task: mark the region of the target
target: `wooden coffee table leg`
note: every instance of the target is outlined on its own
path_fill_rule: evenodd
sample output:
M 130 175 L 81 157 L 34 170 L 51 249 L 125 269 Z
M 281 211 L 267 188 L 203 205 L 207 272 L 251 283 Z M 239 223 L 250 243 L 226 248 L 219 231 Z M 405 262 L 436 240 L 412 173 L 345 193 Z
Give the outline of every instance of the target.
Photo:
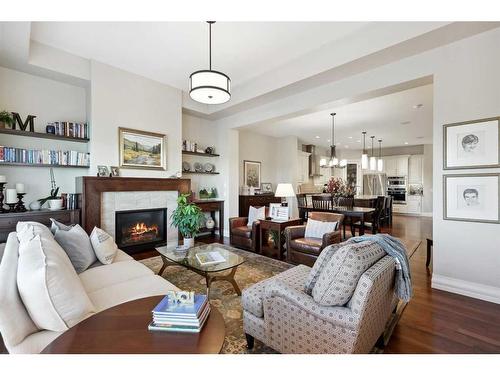
M 162 255 L 161 254 L 161 258 L 163 262 L 163 264 L 157 275 L 160 276 L 162 276 L 163 273 L 167 266 L 168 267 L 170 265 L 175 265 L 175 263 L 171 262 L 168 260 Z
M 209 288 L 210 284 L 215 281 L 227 281 L 231 283 L 234 289 L 238 296 L 241 296 L 241 291 L 235 280 L 235 275 L 237 268 L 238 267 L 234 267 L 229 274 L 225 275 L 219 275 L 211 276 L 208 274 L 206 274 L 207 290 L 207 294 L 208 296 Z

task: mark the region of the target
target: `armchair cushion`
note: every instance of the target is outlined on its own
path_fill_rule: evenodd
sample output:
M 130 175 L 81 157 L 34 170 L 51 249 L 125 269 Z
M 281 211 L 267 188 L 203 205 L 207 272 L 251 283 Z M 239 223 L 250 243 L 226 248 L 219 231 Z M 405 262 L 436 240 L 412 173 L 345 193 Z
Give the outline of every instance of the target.
M 246 225 L 238 227 L 236 227 L 232 228 L 232 234 L 235 235 L 242 237 L 251 238 L 252 232 L 252 227 L 250 227 Z
M 230 229 L 237 227 L 246 226 L 248 222 L 248 218 L 244 217 L 232 217 L 234 218 L 230 218 L 229 221 Z
M 303 265 L 299 265 L 286 271 L 246 288 L 242 293 L 241 301 L 243 309 L 251 313 L 255 316 L 261 318 L 263 317 L 263 299 L 266 286 L 276 280 L 282 281 L 290 287 L 299 291 L 303 289 L 304 282 L 308 275 L 311 268 Z
M 330 245 L 323 250 L 318 257 L 306 280 L 304 287 L 304 292 L 309 295 L 312 295 L 312 291 L 321 273 L 325 267 L 331 259 L 333 255 L 338 248 L 343 245 L 339 244 Z
M 322 243 L 322 238 L 303 237 L 305 238 L 300 238 L 294 239 L 290 241 L 290 246 L 293 250 L 301 252 L 308 254 L 319 255 L 321 251 Z
M 340 306 L 346 304 L 351 298 L 362 274 L 386 254 L 384 250 L 379 245 L 372 241 L 367 241 L 359 243 L 350 243 L 343 246 L 333 253 L 333 255 L 324 268 L 317 279 L 316 283 L 312 290 L 312 296 L 317 303 L 324 306 Z
M 311 237 L 322 238 L 324 234 L 328 233 L 333 232 L 337 229 L 338 225 L 338 221 L 331 221 L 333 222 L 314 220 L 309 218 L 307 222 L 305 233 L 305 237 Z
M 250 206 L 249 210 L 248 219 L 248 223 L 247 225 L 251 227 L 254 222 L 260 220 L 264 220 L 266 215 L 265 208 L 267 207 L 263 206 L 258 208 L 251 206 Z

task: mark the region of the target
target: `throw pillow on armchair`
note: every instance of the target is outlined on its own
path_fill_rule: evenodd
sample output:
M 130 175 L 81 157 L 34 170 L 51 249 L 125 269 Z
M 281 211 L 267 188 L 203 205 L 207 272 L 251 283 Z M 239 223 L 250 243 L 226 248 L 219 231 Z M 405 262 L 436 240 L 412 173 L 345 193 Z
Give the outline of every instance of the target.
M 249 210 L 247 226 L 251 227 L 255 221 L 262 220 L 266 219 L 265 218 L 265 206 L 257 208 L 256 207 L 250 206 Z

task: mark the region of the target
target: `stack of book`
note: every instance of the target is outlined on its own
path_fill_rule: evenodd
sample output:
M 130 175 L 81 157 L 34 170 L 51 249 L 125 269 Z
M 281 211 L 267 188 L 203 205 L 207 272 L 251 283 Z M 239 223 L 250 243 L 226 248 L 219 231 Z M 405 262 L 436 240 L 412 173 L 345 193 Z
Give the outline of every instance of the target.
M 90 166 L 90 154 L 86 152 L 54 150 L 38 150 L 17 148 L 5 146 L 0 146 L 0 162 L 20 163 L 31 164 L 59 165 L 76 166 Z
M 210 313 L 210 306 L 206 295 L 195 295 L 194 300 L 194 304 L 188 304 L 173 302 L 166 295 L 162 300 L 153 310 L 153 319 L 147 328 L 150 330 L 183 332 L 200 332 Z
M 76 138 L 88 139 L 88 125 L 83 123 L 69 122 L 53 122 L 47 124 L 47 130 L 48 134 L 51 126 L 54 128 L 54 134 L 57 135 Z

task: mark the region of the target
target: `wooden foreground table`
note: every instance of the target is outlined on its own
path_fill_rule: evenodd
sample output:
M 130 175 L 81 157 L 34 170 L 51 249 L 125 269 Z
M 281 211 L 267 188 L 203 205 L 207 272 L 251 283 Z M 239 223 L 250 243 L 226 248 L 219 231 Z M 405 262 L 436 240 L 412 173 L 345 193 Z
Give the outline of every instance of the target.
M 221 351 L 225 335 L 225 327 L 224 320 L 220 312 L 212 305 L 209 317 L 200 333 L 169 332 L 149 331 L 147 327 L 152 319 L 152 310 L 164 296 L 153 296 L 124 303 L 98 313 L 83 321 L 65 332 L 45 348 L 42 353 L 47 354 L 198 354 L 216 354 Z

